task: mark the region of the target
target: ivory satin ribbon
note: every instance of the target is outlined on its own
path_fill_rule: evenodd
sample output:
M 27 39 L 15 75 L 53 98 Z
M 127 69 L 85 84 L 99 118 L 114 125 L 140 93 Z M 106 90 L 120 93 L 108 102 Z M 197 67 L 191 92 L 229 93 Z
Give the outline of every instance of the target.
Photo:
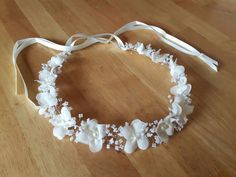
M 35 105 L 33 101 L 28 97 L 28 90 L 26 84 L 22 75 L 17 65 L 17 58 L 22 50 L 29 46 L 37 43 L 49 48 L 59 51 L 67 51 L 71 52 L 85 48 L 90 46 L 96 43 L 104 43 L 104 44 L 108 43 L 115 42 L 120 49 L 125 50 L 124 44 L 122 40 L 117 36 L 128 31 L 137 30 L 149 30 L 154 32 L 163 42 L 184 53 L 193 56 L 197 57 L 214 70 L 217 71 L 218 62 L 214 60 L 206 55 L 200 52 L 193 47 L 171 35 L 167 34 L 164 30 L 158 27 L 150 25 L 137 21 L 132 22 L 128 23 L 120 28 L 112 34 L 113 33 L 104 33 L 92 35 L 82 34 L 84 33 L 78 33 L 73 35 L 66 41 L 65 45 L 60 45 L 46 39 L 42 38 L 28 38 L 16 41 L 16 42 L 13 48 L 12 58 L 15 72 L 16 75 L 18 68 L 20 79 L 23 83 L 24 89 L 24 93 L 27 98 Z M 76 46 L 76 42 L 81 39 L 85 39 L 85 41 L 77 45 Z M 16 86 L 16 94 L 18 94 L 17 85 Z

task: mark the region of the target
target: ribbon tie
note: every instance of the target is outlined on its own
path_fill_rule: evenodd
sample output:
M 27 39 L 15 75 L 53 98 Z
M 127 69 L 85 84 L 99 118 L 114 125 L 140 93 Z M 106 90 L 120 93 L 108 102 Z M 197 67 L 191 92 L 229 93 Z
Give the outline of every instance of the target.
M 78 33 L 73 35 L 66 41 L 65 45 L 60 45 L 46 39 L 42 38 L 28 38 L 16 41 L 16 42 L 13 48 L 12 58 L 15 71 L 16 75 L 18 69 L 22 83 L 23 83 L 25 96 L 28 98 L 28 92 L 27 87 L 19 69 L 16 61 L 18 56 L 22 50 L 31 45 L 38 43 L 46 47 L 59 51 L 67 51 L 71 52 L 85 48 L 90 46 L 96 43 L 102 43 L 106 44 L 108 43 L 115 42 L 120 49 L 125 50 L 125 46 L 122 40 L 117 36 L 128 31 L 137 30 L 149 30 L 154 32 L 163 42 L 184 53 L 190 55 L 197 57 L 214 70 L 217 71 L 218 62 L 204 54 L 199 52 L 198 50 L 186 43 L 167 33 L 162 29 L 158 27 L 150 25 L 137 21 L 133 21 L 123 26 L 113 33 L 104 33 L 92 35 L 82 34 L 84 33 Z M 81 43 L 76 45 L 76 42 L 81 39 L 85 39 L 85 41 Z M 16 88 L 16 93 L 18 93 L 17 86 Z M 29 99 L 31 103 L 33 101 Z

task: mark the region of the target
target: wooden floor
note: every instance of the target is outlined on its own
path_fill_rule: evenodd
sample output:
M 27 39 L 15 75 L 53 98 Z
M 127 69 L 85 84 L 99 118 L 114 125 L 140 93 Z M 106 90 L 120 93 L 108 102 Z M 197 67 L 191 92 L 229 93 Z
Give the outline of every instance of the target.
M 135 176 L 144 177 L 223 177 L 236 176 L 236 32 L 236 0 L 126 0 L 90 0 L 86 1 L 76 0 L 0 0 L 0 118 L 0 177 L 7 177 L 131 177 Z M 220 62 L 219 73 L 214 72 L 196 58 L 185 55 L 163 44 L 152 33 L 145 31 L 128 32 L 121 39 L 133 42 L 142 41 L 146 44 L 150 43 L 156 48 L 162 48 L 164 52 L 168 52 L 178 57 L 178 62 L 184 65 L 190 82 L 193 86 L 192 96 L 195 109 L 186 128 L 181 132 L 173 136 L 168 143 L 155 148 L 150 148 L 146 151 L 139 150 L 131 155 L 103 149 L 100 153 L 92 154 L 86 145 L 74 144 L 68 140 L 58 141 L 52 136 L 52 128 L 46 119 L 40 118 L 36 110 L 26 99 L 23 95 L 15 96 L 13 65 L 11 59 L 12 46 L 16 40 L 29 37 L 42 37 L 63 44 L 71 34 L 79 32 L 91 34 L 106 32 L 112 32 L 126 23 L 137 20 L 163 28 L 169 33 L 189 43 Z M 59 94 L 65 99 L 69 101 L 74 109 L 73 113 L 84 112 L 85 116 L 96 118 L 101 122 L 122 124 L 137 117 L 145 121 L 159 119 L 166 115 L 168 104 L 167 97 L 170 86 L 170 79 L 167 68 L 152 63 L 144 57 L 118 50 L 116 46 L 99 44 L 77 53 L 73 54 L 72 59 L 64 66 L 63 71 L 58 80 Z M 37 78 L 38 72 L 42 63 L 47 61 L 56 52 L 37 45 L 25 50 L 19 58 L 19 65 L 30 89 L 30 96 L 35 96 L 37 83 L 33 81 Z

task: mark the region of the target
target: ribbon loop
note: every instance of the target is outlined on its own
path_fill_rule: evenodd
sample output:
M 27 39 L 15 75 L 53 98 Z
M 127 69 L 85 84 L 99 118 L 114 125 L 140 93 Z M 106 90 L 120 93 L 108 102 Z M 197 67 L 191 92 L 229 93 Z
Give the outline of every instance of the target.
M 22 50 L 29 46 L 37 43 L 49 48 L 60 51 L 68 52 L 72 52 L 74 51 L 83 49 L 92 45 L 96 43 L 103 43 L 107 44 L 108 43 L 115 42 L 120 49 L 125 50 L 125 46 L 122 40 L 117 36 L 128 31 L 135 30 L 148 30 L 152 31 L 165 43 L 180 51 L 189 55 L 196 56 L 214 70 L 217 71 L 218 62 L 214 60 L 206 55 L 200 52 L 193 47 L 186 43 L 167 33 L 162 29 L 158 27 L 150 25 L 137 21 L 132 22 L 128 23 L 117 30 L 113 33 L 104 33 L 92 35 L 82 34 L 84 33 L 78 33 L 73 35 L 66 41 L 65 45 L 60 45 L 46 39 L 42 38 L 29 38 L 16 41 L 16 42 L 13 48 L 12 58 L 15 71 L 17 75 L 17 63 L 16 61 L 18 56 Z M 23 83 L 25 92 L 25 95 L 28 99 L 28 93 L 27 86 L 20 72 L 20 77 Z M 77 45 L 76 46 L 76 42 L 81 39 L 85 39 L 85 41 Z M 17 93 L 17 86 L 16 91 Z
M 121 27 L 121 28 L 114 32 L 115 35 L 119 35 L 125 32 L 133 30 L 139 30 L 141 29 L 146 30 L 150 30 L 156 33 L 156 35 L 160 37 L 162 41 L 180 51 L 186 54 L 198 57 L 200 59 L 206 64 L 212 68 L 213 70 L 217 71 L 218 62 L 209 57 L 202 53 L 201 53 L 196 49 L 190 45 L 165 32 L 164 30 L 158 27 L 146 24 L 138 21 L 133 21 L 135 22 L 131 22 Z

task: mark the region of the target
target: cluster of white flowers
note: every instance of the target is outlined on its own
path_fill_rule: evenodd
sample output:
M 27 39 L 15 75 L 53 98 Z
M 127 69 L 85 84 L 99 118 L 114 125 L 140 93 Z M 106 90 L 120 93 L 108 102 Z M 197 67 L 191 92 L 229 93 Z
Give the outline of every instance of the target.
M 54 56 L 49 60 L 47 64 L 43 64 L 42 70 L 39 73 L 39 78 L 38 83 L 39 81 L 40 85 L 38 88 L 39 92 L 36 97 L 37 100 L 39 105 L 39 114 L 50 118 L 49 122 L 54 126 L 53 133 L 57 138 L 61 140 L 62 139 L 67 135 L 71 136 L 74 132 L 73 128 L 76 126 L 76 118 L 71 117 L 70 109 L 67 105 L 67 103 L 62 103 L 64 104 L 59 105 L 60 99 L 56 98 L 58 97 L 56 86 L 55 83 L 58 73 L 59 73 L 63 63 L 69 55 L 66 53 L 60 53 L 59 55 L 55 56 Z M 61 105 L 61 109 L 59 108 Z
M 87 144 L 92 152 L 99 152 L 105 143 L 108 150 L 113 146 L 118 151 L 124 151 L 127 153 L 132 153 L 138 148 L 145 151 L 150 146 L 155 147 L 159 144 L 168 142 L 169 136 L 174 135 L 174 130 L 180 131 L 187 122 L 187 115 L 191 114 L 193 110 L 190 97 L 191 85 L 187 83 L 187 80 L 184 67 L 176 64 L 173 60 L 173 56 L 168 54 L 160 54 L 160 50 L 157 51 L 151 48 L 151 45 L 144 46 L 143 43 L 138 42 L 134 45 L 126 42 L 124 50 L 131 50 L 136 51 L 139 55 L 144 55 L 151 59 L 155 63 L 161 63 L 166 65 L 169 67 L 172 80 L 171 80 L 175 85 L 170 90 L 170 104 L 169 113 L 165 118 L 148 123 L 146 123 L 138 119 L 133 120 L 130 124 L 126 122 L 124 126 L 117 127 L 116 125 L 104 124 L 100 124 L 94 119 L 84 119 L 81 113 L 77 118 L 71 116 L 71 109 L 67 102 L 62 102 L 62 98 L 58 98 L 57 89 L 55 84 L 56 80 L 64 61 L 68 58 L 69 53 L 64 52 L 52 57 L 48 62 L 42 66 L 42 69 L 39 73 L 39 92 L 36 97 L 39 105 L 39 113 L 46 117 L 50 117 L 49 121 L 54 127 L 53 132 L 54 136 L 61 140 L 66 136 L 69 136 L 72 142 Z

